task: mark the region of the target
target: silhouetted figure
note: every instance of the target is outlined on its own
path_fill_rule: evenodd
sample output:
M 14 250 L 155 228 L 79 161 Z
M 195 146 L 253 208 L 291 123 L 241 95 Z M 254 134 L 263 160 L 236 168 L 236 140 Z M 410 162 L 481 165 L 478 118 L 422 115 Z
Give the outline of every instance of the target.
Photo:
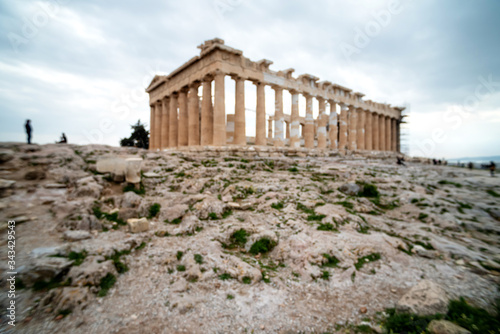
M 491 160 L 489 167 L 492 178 L 494 175 L 494 173 L 496 168 L 496 164 L 492 161 Z
M 437 165 L 439 165 L 443 164 L 442 163 L 441 159 L 440 161 L 439 159 L 437 163 L 439 164 Z
M 32 134 L 31 136 L 32 132 L 31 121 L 28 119 L 26 122 L 25 127 L 27 135 L 27 143 L 30 144 L 31 144 L 31 140 Z
M 474 165 L 472 164 L 474 163 L 470 162 L 468 163 L 468 167 L 471 171 L 472 170 Z
M 399 165 L 406 166 L 404 163 L 404 157 L 397 157 L 397 164 Z
M 63 144 L 67 143 L 67 139 L 64 133 L 63 132 L 60 140 L 58 143 L 63 143 Z
M 435 159 L 432 160 L 433 164 L 433 165 L 437 165 L 437 160 Z

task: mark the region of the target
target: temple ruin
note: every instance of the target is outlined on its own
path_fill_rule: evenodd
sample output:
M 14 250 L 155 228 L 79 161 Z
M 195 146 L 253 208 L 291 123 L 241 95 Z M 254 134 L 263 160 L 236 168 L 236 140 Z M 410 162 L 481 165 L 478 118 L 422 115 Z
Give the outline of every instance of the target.
M 156 75 L 146 90 L 149 94 L 151 111 L 150 128 L 150 150 L 159 150 L 189 146 L 203 146 L 250 145 L 282 147 L 342 151 L 400 151 L 400 130 L 401 114 L 404 108 L 363 99 L 363 94 L 308 74 L 302 74 L 296 78 L 292 76 L 294 69 L 288 69 L 276 72 L 269 69 L 272 61 L 265 59 L 256 62 L 244 57 L 242 51 L 226 46 L 223 40 L 215 38 L 200 45 L 201 52 L 167 76 Z M 252 81 L 256 88 L 256 136 L 246 137 L 244 80 Z M 235 82 L 235 114 L 226 114 L 224 76 L 230 76 Z M 265 85 L 270 85 L 275 92 L 275 114 L 266 119 L 265 100 Z M 283 89 L 291 93 L 291 110 L 287 114 L 283 109 Z M 306 98 L 306 117 L 299 117 L 299 93 Z M 313 119 L 313 98 L 318 100 L 319 116 Z M 197 93 L 202 85 L 202 97 Z M 212 84 L 215 92 L 212 97 Z

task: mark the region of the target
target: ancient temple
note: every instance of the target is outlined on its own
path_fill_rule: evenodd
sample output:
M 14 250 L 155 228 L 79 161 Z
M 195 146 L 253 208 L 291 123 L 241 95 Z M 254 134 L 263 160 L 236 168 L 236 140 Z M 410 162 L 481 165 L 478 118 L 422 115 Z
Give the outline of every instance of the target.
M 362 99 L 364 94 L 328 81 L 319 81 L 318 77 L 308 74 L 293 76 L 294 68 L 275 72 L 269 69 L 272 61 L 264 59 L 255 62 L 243 56 L 242 51 L 226 46 L 221 38 L 205 41 L 200 47 L 200 55 L 193 58 L 166 76 L 156 75 L 146 90 L 149 94 L 151 111 L 150 150 L 156 150 L 185 146 L 270 145 L 281 147 L 333 150 L 372 151 L 399 151 L 399 126 L 404 108 Z M 244 80 L 252 81 L 256 88 L 256 136 L 250 140 L 246 137 Z M 235 113 L 226 113 L 224 77 L 229 75 L 235 82 Z M 270 85 L 275 92 L 275 114 L 266 120 L 265 99 L 265 85 Z M 283 89 L 291 93 L 291 110 L 284 112 L 283 107 Z M 299 93 L 306 99 L 306 117 L 299 117 Z M 313 99 L 318 100 L 319 114 L 317 118 L 313 119 Z M 199 97 L 200 84 L 203 92 Z M 214 93 L 212 97 L 212 84 Z

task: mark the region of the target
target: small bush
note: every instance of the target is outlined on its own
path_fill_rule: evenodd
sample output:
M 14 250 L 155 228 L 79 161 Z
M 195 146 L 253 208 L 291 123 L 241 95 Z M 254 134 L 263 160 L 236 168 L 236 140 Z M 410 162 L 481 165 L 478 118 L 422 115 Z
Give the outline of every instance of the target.
M 322 275 L 319 277 L 324 280 L 329 280 L 330 274 L 328 271 L 322 271 Z
M 494 197 L 498 197 L 496 198 L 500 197 L 500 194 L 497 193 L 493 190 L 486 190 L 486 192 L 490 195 Z
M 300 210 L 307 214 L 311 215 L 315 214 L 315 213 L 314 209 L 311 209 L 304 205 L 300 203 L 298 203 L 296 208 L 298 209 L 296 210 Z
M 451 181 L 444 180 L 440 180 L 438 183 L 438 184 L 443 185 L 453 185 L 458 188 L 461 188 L 462 186 L 462 184 L 453 182 Z
M 218 218 L 217 214 L 215 212 L 211 212 L 208 214 L 208 218 L 213 220 L 217 220 Z
M 182 219 L 180 218 L 176 218 L 174 219 L 171 221 L 170 221 L 167 219 L 164 220 L 165 223 L 177 225 L 181 223 L 182 221 Z
M 158 203 L 155 203 L 151 205 L 149 209 L 149 214 L 148 218 L 150 219 L 155 217 L 159 214 L 161 207 L 162 206 Z
M 338 232 L 338 230 L 333 224 L 329 223 L 320 223 L 317 228 L 317 230 L 324 231 L 329 231 Z
M 177 251 L 176 256 L 177 260 L 181 260 L 182 256 L 183 258 L 184 253 L 181 251 Z
M 145 242 L 142 242 L 140 245 L 135 248 L 135 250 L 140 250 L 144 248 L 145 248 L 146 244 Z
M 334 256 L 324 253 L 323 256 L 326 260 L 328 261 L 321 266 L 324 267 L 337 268 L 339 263 L 340 263 L 340 260 Z
M 320 215 L 316 214 L 312 214 L 307 217 L 307 221 L 321 221 L 324 217 L 325 219 L 326 215 L 318 214 Z
M 107 275 L 102 278 L 99 285 L 100 289 L 98 293 L 98 297 L 102 297 L 106 296 L 109 290 L 113 287 L 116 282 L 116 278 L 113 274 L 109 273 Z
M 278 202 L 271 204 L 271 208 L 278 210 L 279 210 L 283 209 L 284 205 L 284 203 L 280 201 L 281 202 Z
M 234 295 L 230 294 L 227 294 L 226 298 L 229 300 L 231 300 L 235 298 Z
M 245 284 L 251 284 L 252 280 L 251 281 L 251 277 L 247 276 L 245 276 L 242 278 L 242 282 Z
M 224 280 L 228 280 L 232 278 L 230 274 L 228 273 L 224 273 L 218 276 L 220 278 L 218 279 Z
M 290 168 L 289 167 L 288 171 L 291 172 L 295 173 L 299 171 L 297 167 L 294 166 Z
M 376 198 L 374 197 L 379 197 L 380 195 L 376 186 L 372 184 L 367 183 L 363 183 L 365 184 L 362 184 L 362 189 L 358 194 L 358 196 L 367 197 L 371 197 Z
M 257 241 L 253 243 L 249 251 L 252 254 L 256 255 L 260 253 L 264 254 L 270 251 L 276 246 L 275 242 L 267 238 L 262 238 Z
M 202 255 L 198 254 L 195 254 L 194 257 L 194 259 L 197 264 L 201 264 L 203 263 L 203 259 Z
M 177 265 L 176 267 L 177 271 L 182 272 L 184 272 L 186 269 L 185 265 Z
M 341 201 L 334 203 L 337 204 L 344 206 L 347 209 L 351 209 L 351 211 L 354 207 L 354 204 L 348 201 Z
M 87 253 L 84 249 L 83 251 L 79 253 L 73 251 L 68 254 L 68 259 L 74 261 L 73 264 L 74 266 L 78 266 L 82 264 L 85 259 L 87 255 Z
M 450 321 L 457 323 L 458 325 L 467 329 L 474 334 L 493 333 L 497 333 L 500 328 L 500 318 L 489 314 L 485 309 L 474 307 L 468 304 L 463 297 L 458 300 L 452 300 L 449 304 L 449 309 L 446 318 Z M 500 307 L 499 300 L 497 300 L 497 312 L 500 311 Z
M 366 263 L 373 262 L 381 259 L 381 257 L 380 253 L 373 253 L 366 256 L 364 256 L 358 259 L 357 263 L 355 263 L 355 266 L 356 270 L 360 270 Z
M 425 220 L 428 216 L 428 214 L 422 213 L 420 213 L 418 217 L 418 218 L 420 221 L 425 222 Z
M 142 182 L 140 182 L 139 187 L 139 189 L 136 188 L 134 184 L 129 183 L 123 188 L 123 192 L 126 192 L 131 191 L 139 195 L 144 195 L 145 193 L 145 188 Z

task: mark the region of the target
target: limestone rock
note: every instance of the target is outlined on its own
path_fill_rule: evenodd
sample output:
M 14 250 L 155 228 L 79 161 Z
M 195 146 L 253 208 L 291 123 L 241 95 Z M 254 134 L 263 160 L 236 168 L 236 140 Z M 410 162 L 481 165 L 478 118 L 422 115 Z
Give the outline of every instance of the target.
M 86 197 L 99 198 L 101 194 L 103 187 L 97 183 L 95 179 L 91 176 L 80 179 L 76 183 L 76 190 L 72 193 L 76 197 Z
M 117 274 L 113 261 L 109 260 L 105 261 L 104 257 L 100 256 L 90 256 L 79 266 L 73 266 L 69 271 L 68 275 L 71 279 L 72 285 L 83 286 L 91 285 L 94 286 L 99 286 L 101 279 L 110 273 L 116 276 Z
M 11 188 L 16 182 L 17 181 L 10 180 L 0 179 L 0 190 Z
M 162 221 L 166 220 L 171 221 L 175 219 L 182 218 L 186 213 L 189 209 L 189 206 L 185 204 L 177 204 L 179 205 L 169 206 L 171 207 L 162 208 L 160 214 L 160 220 Z
M 32 170 L 25 173 L 24 178 L 26 180 L 41 180 L 46 178 L 46 173 L 42 170 Z
M 48 189 L 57 189 L 66 188 L 67 186 L 66 184 L 56 183 L 48 183 L 50 184 L 45 184 L 44 187 Z
M 64 287 L 57 289 L 51 290 L 41 302 L 42 305 L 47 305 L 50 303 L 54 306 L 53 309 L 57 312 L 64 310 L 70 310 L 81 309 L 85 308 L 89 301 L 91 295 L 89 287 Z
M 31 262 L 26 271 L 22 276 L 23 281 L 30 285 L 38 281 L 48 281 L 70 268 L 73 262 L 65 258 L 59 257 L 40 257 L 42 258 L 35 259 Z
M 121 207 L 126 208 L 138 208 L 142 202 L 143 198 L 135 193 L 131 191 L 130 191 L 128 192 L 127 192 L 123 195 L 121 203 Z
M 433 334 L 470 334 L 471 332 L 449 321 L 443 320 L 432 320 L 429 324 L 427 328 L 430 333 Z
M 14 157 L 14 152 L 11 150 L 0 150 L 0 163 L 4 163 L 9 161 L 13 159 Z
M 65 231 L 63 235 L 63 238 L 68 241 L 78 241 L 87 239 L 91 238 L 91 234 L 87 231 L 75 230 L 68 230 L 70 231 Z
M 358 185 L 354 183 L 348 183 L 341 185 L 339 188 L 340 191 L 350 196 L 355 196 L 361 191 L 361 187 Z
M 495 219 L 500 221 L 500 209 L 492 209 L 488 210 L 489 215 Z
M 448 300 L 446 293 L 439 285 L 432 281 L 428 280 L 422 280 L 415 286 L 408 291 L 397 303 L 396 308 L 398 312 L 405 312 L 414 313 L 420 315 L 431 315 L 437 313 L 445 314 L 447 312 Z
M 130 232 L 133 233 L 137 233 L 144 232 L 149 230 L 149 223 L 147 219 L 146 218 L 142 218 L 138 219 L 136 218 L 132 218 L 127 220 L 127 223 L 129 227 Z
M 224 211 L 226 204 L 223 202 L 213 198 L 205 198 L 203 201 L 198 203 L 194 205 L 195 210 L 196 208 L 196 213 L 200 219 L 206 219 L 208 218 L 210 213 L 214 213 L 219 217 L 221 216 Z

